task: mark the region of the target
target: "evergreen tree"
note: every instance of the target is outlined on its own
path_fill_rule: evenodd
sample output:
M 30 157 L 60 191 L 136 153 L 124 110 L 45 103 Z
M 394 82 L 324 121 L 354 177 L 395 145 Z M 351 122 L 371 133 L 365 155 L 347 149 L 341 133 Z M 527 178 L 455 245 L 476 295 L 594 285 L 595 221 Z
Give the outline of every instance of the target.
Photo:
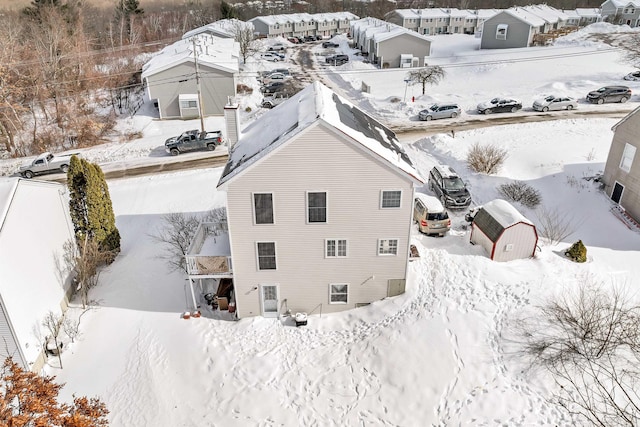
M 235 8 L 230 4 L 223 0 L 221 1 L 220 7 L 221 19 L 230 19 L 237 18 L 237 16 Z
M 119 0 L 116 6 L 114 19 L 116 23 L 120 25 L 124 25 L 125 31 L 127 36 L 130 37 L 131 35 L 132 16 L 144 15 L 144 9 L 139 7 L 139 0 Z
M 76 156 L 72 156 L 67 176 L 67 180 L 70 190 L 70 212 L 78 245 L 82 246 L 87 239 L 95 240 L 101 252 L 108 252 L 112 254 L 109 261 L 113 260 L 120 250 L 120 235 L 115 224 L 115 217 L 107 183 L 100 167 Z

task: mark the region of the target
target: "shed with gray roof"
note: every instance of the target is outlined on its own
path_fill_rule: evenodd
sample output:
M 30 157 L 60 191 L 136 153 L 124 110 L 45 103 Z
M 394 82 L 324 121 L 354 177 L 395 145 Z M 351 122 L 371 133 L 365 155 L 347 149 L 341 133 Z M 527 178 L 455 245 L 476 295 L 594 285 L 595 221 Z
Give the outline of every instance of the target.
M 492 260 L 499 261 L 508 261 L 516 259 L 526 258 L 534 256 L 538 238 L 537 231 L 534 224 L 524 216 L 505 200 L 497 199 L 482 206 L 473 219 L 470 242 L 482 246 L 489 253 Z

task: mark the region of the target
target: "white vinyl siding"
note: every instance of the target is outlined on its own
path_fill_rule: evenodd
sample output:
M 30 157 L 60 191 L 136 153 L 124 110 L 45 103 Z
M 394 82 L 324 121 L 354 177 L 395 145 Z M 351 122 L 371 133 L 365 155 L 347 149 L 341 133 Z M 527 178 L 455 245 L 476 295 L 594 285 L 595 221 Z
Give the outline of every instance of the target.
M 399 208 L 401 205 L 401 200 L 402 190 L 388 190 L 381 192 L 381 208 Z
M 327 239 L 325 245 L 326 249 L 325 253 L 325 257 L 329 258 L 333 258 L 346 257 L 347 255 L 347 239 Z
M 273 193 L 253 193 L 254 220 L 255 224 L 274 224 Z
M 622 156 L 619 167 L 626 172 L 629 172 L 635 156 L 636 151 L 636 147 L 626 142 Z
M 329 284 L 329 304 L 348 304 L 348 294 L 349 284 Z
M 229 182 L 227 200 L 237 304 L 240 317 L 261 315 L 259 292 L 245 293 L 258 283 L 279 283 L 281 301 L 287 298 L 289 309 L 309 312 L 320 303 L 324 303 L 323 312 L 334 312 L 386 297 L 389 279 L 404 279 L 407 263 L 407 256 L 377 256 L 377 246 L 379 237 L 393 237 L 398 239 L 399 254 L 408 252 L 412 205 L 413 184 L 407 176 L 381 164 L 367 150 L 355 145 L 345 136 L 322 122 L 318 122 Z M 270 192 L 274 187 L 275 225 L 253 225 L 252 194 Z M 306 197 L 308 192 L 327 192 L 328 210 L 327 223 L 309 224 L 307 220 Z M 254 248 L 255 242 L 276 242 L 277 270 L 257 270 Z M 348 304 L 328 306 L 328 283 L 351 283 Z M 400 189 L 403 193 L 402 207 L 397 209 L 380 209 L 380 189 Z M 326 258 L 325 239 L 343 239 L 347 241 L 347 258 Z M 372 275 L 376 276 L 362 286 L 355 286 Z

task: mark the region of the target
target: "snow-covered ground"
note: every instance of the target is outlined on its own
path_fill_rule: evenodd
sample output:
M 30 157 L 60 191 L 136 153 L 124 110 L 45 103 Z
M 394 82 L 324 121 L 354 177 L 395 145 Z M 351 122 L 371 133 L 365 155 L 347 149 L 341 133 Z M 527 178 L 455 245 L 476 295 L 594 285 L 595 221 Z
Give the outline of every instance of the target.
M 541 191 L 543 205 L 572 218 L 574 233 L 555 247 L 542 242 L 535 258 L 501 263 L 492 262 L 479 246 L 471 246 L 461 213 L 453 213 L 453 229 L 445 238 L 426 237 L 413 230 L 413 239 L 422 257 L 410 263 L 406 293 L 345 313 L 311 316 L 307 327 L 286 327 L 277 319 L 252 318 L 231 322 L 202 318 L 185 320 L 179 316 L 190 304 L 184 275 L 169 271 L 159 257 L 160 249 L 150 236 L 161 226 L 162 215 L 172 212 L 202 212 L 225 204 L 225 195 L 214 189 L 222 170 L 217 168 L 109 181 L 110 189 L 122 241 L 122 253 L 104 273 L 91 296 L 97 306 L 82 317 L 82 335 L 63 352 L 64 369 L 58 369 L 53 358 L 47 372 L 66 384 L 61 395 L 69 400 L 72 394 L 98 396 L 108 404 L 112 426 L 269 426 L 326 425 L 391 426 L 498 425 L 519 426 L 542 425 L 574 426 L 582 423 L 547 402 L 554 388 L 549 378 L 525 370 L 521 361 L 508 355 L 504 338 L 512 319 L 554 295 L 569 292 L 586 280 L 637 287 L 640 274 L 640 232 L 631 230 L 610 213 L 611 201 L 588 179 L 603 170 L 616 119 L 589 118 L 503 126 L 420 138 L 401 138 L 409 155 L 424 177 L 435 163 L 451 164 L 466 180 L 476 204 L 498 198 L 497 185 L 517 178 Z M 494 52 L 478 52 L 473 37 L 442 36 L 434 39 L 434 60 L 442 64 L 475 63 L 471 66 L 447 68 L 447 78 L 414 103 L 453 99 L 472 109 L 476 103 L 500 94 L 519 97 L 528 104 L 532 96 L 553 91 L 584 96 L 587 90 L 621 80 L 632 69 L 620 61 L 616 51 L 592 52 L 601 46 L 586 41 L 584 34 L 558 41 L 557 47 Z M 413 103 L 390 102 L 391 96 L 403 97 L 405 81 L 389 77 L 392 72 L 360 72 L 357 61 L 350 62 L 350 71 L 334 75 L 329 67 L 323 77 L 368 110 L 397 124 L 415 113 Z M 197 122 L 157 121 L 141 115 L 121 123 L 122 129 L 143 129 L 144 138 L 124 144 L 113 143 L 86 152 L 101 163 L 163 161 L 162 141 L 180 130 L 199 127 Z M 499 174 L 488 176 L 469 172 L 464 161 L 468 149 L 475 142 L 508 148 L 509 155 Z M 563 249 L 580 238 L 588 248 L 588 263 L 574 264 L 561 255 Z M 361 79 L 378 88 L 365 96 L 359 91 Z M 523 61 L 528 54 L 550 56 L 546 60 Z M 517 206 L 526 216 L 536 223 L 536 212 Z M 220 118 L 208 120 L 207 127 L 222 127 Z M 636 94 L 626 108 L 638 106 Z M 500 57 L 501 63 L 477 65 Z

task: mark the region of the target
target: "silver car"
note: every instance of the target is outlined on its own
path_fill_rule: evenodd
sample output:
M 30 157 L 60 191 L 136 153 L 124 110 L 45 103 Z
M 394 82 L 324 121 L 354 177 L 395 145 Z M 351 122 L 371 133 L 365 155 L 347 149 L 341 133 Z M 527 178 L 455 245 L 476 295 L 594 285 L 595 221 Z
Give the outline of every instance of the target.
M 562 109 L 571 110 L 578 107 L 577 101 L 574 98 L 566 96 L 555 96 L 551 95 L 546 97 L 543 99 L 536 100 L 533 104 L 533 109 L 536 111 L 546 112 L 547 111 L 564 110 Z
M 460 107 L 456 104 L 434 104 L 427 109 L 420 111 L 418 116 L 420 120 L 425 121 L 429 121 L 435 119 L 449 118 L 453 118 L 458 117 L 461 113 Z

